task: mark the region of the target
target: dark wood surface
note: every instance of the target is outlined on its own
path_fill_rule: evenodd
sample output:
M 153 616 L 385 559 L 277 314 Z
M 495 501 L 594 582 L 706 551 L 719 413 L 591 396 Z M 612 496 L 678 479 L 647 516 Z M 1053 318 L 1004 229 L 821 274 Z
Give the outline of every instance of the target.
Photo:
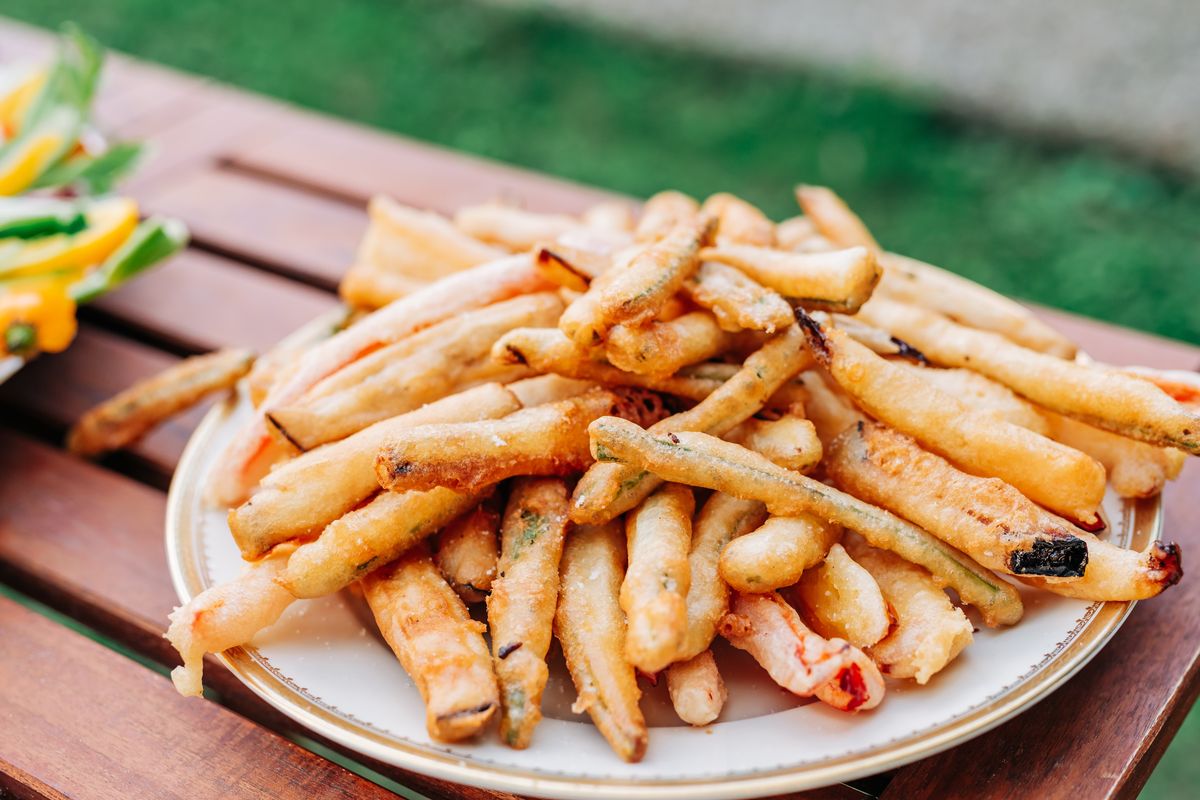
M 154 141 L 159 155 L 127 186 L 148 211 L 181 215 L 196 234 L 193 246 L 174 261 L 86 310 L 79 338 L 67 353 L 39 359 L 0 388 L 0 580 L 152 660 L 171 667 L 176 659 L 161 637 L 174 596 L 166 570 L 162 533 L 166 485 L 202 408 L 184 415 L 123 452 L 94 465 L 69 456 L 59 446 L 63 431 L 83 409 L 188 354 L 234 343 L 264 348 L 337 302 L 331 290 L 350 260 L 365 223 L 364 201 L 377 192 L 442 212 L 498 196 L 516 197 L 535 209 L 577 211 L 607 193 L 366 129 L 127 59 L 111 60 L 97 113 L 106 130 Z M 297 728 L 252 696 L 230 673 L 211 663 L 205 680 L 225 704 L 177 698 L 163 677 L 9 601 L 0 601 L 0 789 L 18 797 L 192 796 L 196 797 L 392 796 L 277 736 Z M 969 743 L 888 776 L 801 795 L 812 800 L 864 797 L 1135 797 L 1195 698 L 1200 647 L 1200 583 L 1187 579 L 1160 601 L 1141 604 L 1114 640 L 1088 667 L 1038 707 Z M 1051 311 L 1046 316 L 1102 361 L 1182 368 L 1200 367 L 1199 349 Z M 1167 536 L 1200 553 L 1200 471 L 1191 466 L 1166 493 Z M 478 800 L 508 796 L 458 787 L 355 758 L 372 769 L 431 797 Z M 45 53 L 46 36 L 5 22 L 0 25 L 0 61 Z M 29 731 L 13 741 L 14 720 Z

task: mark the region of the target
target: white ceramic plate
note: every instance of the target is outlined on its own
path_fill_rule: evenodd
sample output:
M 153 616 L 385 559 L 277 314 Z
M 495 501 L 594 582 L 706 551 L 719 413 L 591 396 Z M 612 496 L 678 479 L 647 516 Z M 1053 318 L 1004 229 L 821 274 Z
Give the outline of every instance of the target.
M 1106 643 L 1128 614 L 1132 604 L 1082 602 L 1026 590 L 1026 617 L 1018 626 L 1000 631 L 982 629 L 957 661 L 925 687 L 893 681 L 880 708 L 857 716 L 785 694 L 743 653 L 718 645 L 717 655 L 729 687 L 729 701 L 719 722 L 700 730 L 682 725 L 672 712 L 663 687 L 647 687 L 643 705 L 652 728 L 646 759 L 637 765 L 620 762 L 587 718 L 569 712 L 575 693 L 557 652 L 552 652 L 552 673 L 545 700 L 545 716 L 528 751 L 506 749 L 493 734 L 473 743 L 450 746 L 431 742 L 426 735 L 422 702 L 414 686 L 375 630 L 368 611 L 349 593 L 294 604 L 277 624 L 261 633 L 250 646 L 227 651 L 220 658 L 247 685 L 271 705 L 319 734 L 375 759 L 445 780 L 528 795 L 568 798 L 733 798 L 782 794 L 869 775 L 926 757 L 980 734 L 1040 700 L 1077 671 Z M 181 602 L 238 573 L 241 563 L 221 509 L 205 505 L 204 485 L 216 459 L 250 407 L 244 396 L 214 408 L 191 440 L 171 486 L 166 531 L 170 569 Z M 1125 503 L 1110 495 L 1104 504 L 1111 539 L 1140 549 L 1158 534 L 1161 523 L 1159 502 Z

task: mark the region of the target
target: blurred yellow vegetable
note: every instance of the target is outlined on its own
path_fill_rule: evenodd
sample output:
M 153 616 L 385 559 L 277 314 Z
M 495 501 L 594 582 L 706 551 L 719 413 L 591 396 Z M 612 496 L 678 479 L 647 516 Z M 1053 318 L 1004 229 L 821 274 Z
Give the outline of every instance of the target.
M 0 295 L 0 356 L 9 354 L 27 356 L 40 351 L 61 352 L 70 344 L 76 332 L 75 305 L 69 294 L 67 282 L 62 280 L 47 280 L 31 286 L 13 289 Z
M 138 208 L 136 202 L 127 198 L 110 198 L 96 203 L 85 212 L 87 227 L 77 233 L 53 235 L 22 243 L 7 252 L 0 252 L 0 276 L 8 277 L 29 276 L 56 270 L 82 270 L 102 262 L 128 238 L 138 224 Z
M 0 100 L 0 129 L 6 139 L 11 139 L 19 132 L 26 113 L 45 85 L 47 74 L 46 69 L 33 70 L 15 85 L 13 89 Z

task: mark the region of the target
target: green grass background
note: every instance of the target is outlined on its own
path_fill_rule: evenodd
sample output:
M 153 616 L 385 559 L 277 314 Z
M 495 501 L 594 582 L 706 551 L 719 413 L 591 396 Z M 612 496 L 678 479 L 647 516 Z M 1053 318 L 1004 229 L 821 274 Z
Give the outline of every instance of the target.
M 701 196 L 714 190 L 734 190 L 779 217 L 794 213 L 790 190 L 797 181 L 828 183 L 844 195 L 888 247 L 949 267 L 1005 293 L 1200 344 L 1200 183 L 1094 147 L 1040 142 L 946 113 L 931 99 L 872 78 L 758 64 L 656 45 L 560 19 L 456 1 L 375 0 L 0 0 L 0 13 L 50 27 L 73 18 L 112 47 L 313 107 L 474 153 L 639 195 L 672 186 Z M 1191 716 L 1143 795 L 1148 798 L 1200 797 L 1200 761 L 1183 755 L 1200 746 L 1200 717 Z

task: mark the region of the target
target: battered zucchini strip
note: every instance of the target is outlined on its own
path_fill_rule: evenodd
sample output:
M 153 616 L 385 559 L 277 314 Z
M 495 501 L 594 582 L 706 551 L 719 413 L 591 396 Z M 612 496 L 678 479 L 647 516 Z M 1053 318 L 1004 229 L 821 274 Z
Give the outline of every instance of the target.
M 764 247 L 772 247 L 775 243 L 775 225 L 761 210 L 741 198 L 729 193 L 719 193 L 708 196 L 699 212 L 717 218 L 717 225 L 714 237 L 717 244 L 743 244 Z
M 626 660 L 624 652 L 625 622 L 618 598 L 625 569 L 625 543 L 620 524 L 614 521 L 600 526 L 579 525 L 566 541 L 560 567 L 561 589 L 554 624 L 554 632 L 562 648 L 568 670 L 579 695 L 572 708 L 575 713 L 588 712 L 597 728 L 621 758 L 630 762 L 640 761 L 644 755 L 648 738 L 648 730 L 639 705 L 640 693 L 634 669 Z
M 437 534 L 434 561 L 445 580 L 467 604 L 482 602 L 491 590 L 496 573 L 499 556 L 498 536 L 500 525 L 500 512 L 490 498 L 474 509 L 454 520 Z
M 792 585 L 798 581 L 804 571 L 820 563 L 841 535 L 841 528 L 807 514 L 790 516 L 772 516 L 758 529 L 732 540 L 722 551 L 719 562 L 720 576 L 735 590 L 748 593 L 766 592 Z
M 518 475 L 564 475 L 584 469 L 591 463 L 586 427 L 598 417 L 610 414 L 628 415 L 640 419 L 656 413 L 637 404 L 640 399 L 601 389 L 551 404 L 517 411 L 502 419 L 423 426 L 396 432 L 382 443 L 374 465 L 380 485 L 390 491 L 421 490 L 440 486 L 466 491 Z M 653 395 L 643 395 L 648 402 L 658 399 Z
M 1185 408 L 1148 381 L 1122 373 L 1049 356 L 1018 346 L 998 335 L 961 326 L 937 314 L 891 302 L 883 302 L 869 310 L 869 319 L 920 348 L 932 361 L 949 366 L 966 367 L 992 378 L 1042 407 L 1112 432 L 1155 445 L 1180 448 L 1194 455 L 1200 454 L 1200 415 Z
M 638 325 L 651 321 L 663 306 L 678 290 L 698 265 L 697 254 L 709 237 L 715 222 L 710 216 L 680 223 L 673 231 L 660 241 L 649 245 L 624 265 L 617 265 L 592 286 L 591 290 L 568 308 L 559 321 L 559 327 L 576 343 L 587 346 L 603 341 L 612 327 L 619 324 Z
M 203 659 L 205 654 L 218 652 L 250 642 L 257 632 L 275 623 L 295 598 L 275 581 L 285 566 L 293 548 L 285 545 L 266 558 L 246 565 L 241 575 L 229 581 L 210 587 L 193 598 L 184 606 L 175 608 L 169 616 L 170 625 L 165 635 L 184 663 L 172 670 L 171 677 L 177 691 L 184 696 L 202 696 Z
M 576 291 L 586 292 L 592 280 L 607 270 L 611 265 L 611 257 L 597 253 L 556 243 L 541 243 L 534 247 L 534 263 L 546 280 L 559 286 Z
M 246 378 L 246 385 L 251 402 L 257 408 L 266 397 L 272 387 L 285 380 L 296 368 L 304 353 L 346 327 L 353 318 L 353 312 L 347 308 L 343 308 L 318 317 L 287 336 L 255 360 Z
M 622 370 L 664 378 L 686 366 L 712 358 L 727 350 L 733 342 L 730 334 L 722 330 L 711 313 L 704 311 L 694 311 L 665 322 L 655 321 L 643 326 L 618 325 L 612 328 L 605 345 L 605 356 L 610 363 Z
M 920 684 L 925 684 L 932 676 L 950 663 L 973 639 L 973 627 L 961 609 L 954 607 L 937 580 L 924 569 L 886 551 L 867 546 L 853 537 L 848 537 L 846 546 L 853 559 L 873 576 L 894 614 L 896 623 L 888 635 L 868 649 L 871 657 L 885 668 L 890 676 L 898 678 L 913 678 Z
M 290 444 L 273 435 L 266 421 L 266 412 L 299 400 L 310 388 L 350 363 L 386 345 L 400 340 L 422 329 L 467 311 L 523 294 L 553 288 L 537 272 L 528 256 L 522 255 L 499 260 L 468 269 L 440 280 L 371 314 L 306 352 L 300 364 L 287 380 L 272 390 L 258 411 L 226 449 L 209 487 L 209 495 L 218 505 L 233 506 L 243 502 L 254 486 L 272 466 L 296 451 Z
M 428 281 L 386 271 L 378 266 L 360 262 L 351 266 L 342 277 L 338 287 L 338 294 L 349 307 L 358 310 L 376 310 L 408 295 L 413 294 L 430 285 Z
M 579 396 L 599 387 L 596 382 L 567 378 L 554 374 L 546 374 L 513 382 L 505 386 L 520 402 L 521 406 L 525 408 L 551 403 Z
M 922 380 L 920 376 L 883 359 L 841 332 L 805 317 L 811 349 L 833 377 L 861 408 L 891 427 L 916 438 L 923 445 L 975 475 L 1000 478 L 1036 502 L 1084 525 L 1101 524 L 1096 512 L 1105 494 L 1104 468 L 1089 456 L 1028 430 L 997 419 L 994 414 L 973 409 L 970 405 Z
M 1045 413 L 1013 392 L 1009 388 L 969 369 L 955 369 L 933 368 L 894 362 L 946 393 L 953 395 L 974 408 L 994 413 L 1000 419 L 1046 436 L 1050 436 L 1050 425 Z M 1075 447 L 1083 452 L 1089 452 L 1083 448 Z M 1073 447 L 1069 442 L 1062 442 Z
M 631 386 L 644 388 L 696 401 L 702 400 L 724 381 L 717 379 L 682 375 L 662 377 L 651 375 L 641 375 L 621 370 L 604 361 L 594 361 L 586 349 L 578 346 L 556 328 L 523 328 L 508 332 L 497 342 L 492 351 L 492 358 L 504 364 L 525 364 L 535 371 L 615 386 Z
M 1070 527 L 1032 503 L 1011 485 L 994 478 L 980 478 L 957 470 L 945 460 L 922 449 L 912 438 L 875 423 L 861 423 L 843 433 L 832 445 L 824 467 L 839 488 L 904 517 L 969 555 L 991 570 L 1014 575 L 1038 575 L 1069 578 L 1082 577 L 1088 568 L 1088 546 Z
M 1019 577 L 1022 582 L 1064 596 L 1093 601 L 1133 601 L 1151 598 L 1179 582 L 1183 575 L 1180 546 L 1155 540 L 1142 552 L 1124 549 L 1080 531 L 1089 548 L 1089 565 L 1083 578 L 1069 580 L 1028 576 Z
M 792 309 L 779 293 L 765 287 L 737 269 L 714 261 L 701 263 L 699 269 L 683 284 L 683 292 L 696 304 L 711 311 L 722 329 L 731 332 L 742 330 L 758 330 L 770 334 L 791 324 L 794 320 Z
M 687 633 L 688 623 L 687 597 L 690 589 L 689 551 L 692 535 L 692 520 L 695 504 L 691 489 L 677 484 L 666 484 L 650 496 L 626 518 L 628 566 L 620 592 L 620 605 L 626 616 L 625 657 L 633 665 L 646 674 L 655 674 L 677 659 Z
M 1186 457 L 1180 450 L 1160 447 L 1118 435 L 1053 412 L 1042 412 L 1042 416 L 1049 428 L 1048 435 L 1057 441 L 1086 453 L 1097 460 L 1105 467 L 1110 485 L 1119 496 L 1129 498 L 1147 498 L 1159 495 L 1167 482 L 1177 477 Z
M 476 735 L 487 725 L 499 706 L 499 693 L 483 634 L 486 626 L 471 619 L 465 605 L 440 575 L 424 544 L 413 548 L 394 563 L 363 578 L 361 582 L 365 598 L 385 639 L 416 686 L 426 704 L 426 727 L 431 738 L 445 742 L 459 741 Z
M 811 356 L 803 345 L 803 333 L 795 324 L 767 342 L 759 351 L 749 356 L 735 374 L 693 408 L 654 424 L 652 431 L 698 430 L 718 436 L 723 435 L 761 409 L 768 399 L 790 379 L 809 364 Z M 579 482 L 573 495 L 571 516 L 574 521 L 596 523 L 611 519 L 637 505 L 661 484 L 661 480 L 647 471 L 632 466 L 600 463 L 592 466 Z
M 792 593 L 792 597 L 802 609 L 804 617 L 815 631 L 826 638 L 840 637 L 860 648 L 874 645 L 887 635 L 893 623 L 892 615 L 877 582 L 869 572 L 853 560 L 840 543 L 832 546 L 824 561 L 818 566 L 805 571 Z
M 802 215 L 795 215 L 776 224 L 776 237 L 777 247 L 784 250 L 797 251 L 809 249 L 814 242 L 827 242 L 825 238 L 818 233 L 815 225 L 812 220 Z M 831 242 L 826 249 L 836 249 Z
M 340 590 L 359 578 L 389 563 L 409 549 L 479 503 L 487 492 L 458 493 L 444 488 L 438 488 L 425 492 L 382 492 L 368 503 L 330 523 L 316 540 L 299 546 L 278 581 L 295 596 L 302 598 L 320 597 Z
M 227 349 L 185 359 L 151 378 L 140 381 L 82 415 L 67 433 L 67 447 L 71 452 L 84 456 L 97 456 L 109 451 L 119 449 L 137 440 L 170 417 L 190 408 L 211 393 L 232 388 L 240 378 L 248 373 L 254 360 L 253 352 L 240 349 Z
M 343 438 L 381 420 L 415 409 L 463 388 L 485 381 L 504 382 L 529 375 L 523 367 L 499 365 L 490 358 L 491 349 L 498 338 L 514 328 L 554 323 L 564 304 L 554 293 L 539 293 L 513 299 L 461 315 L 366 356 L 317 385 L 296 403 L 268 411 L 268 419 L 284 437 L 303 450 Z
M 711 651 L 706 649 L 690 659 L 673 663 L 666 670 L 667 687 L 672 704 L 680 719 L 690 725 L 703 726 L 715 721 L 720 714 L 727 697 L 727 691 Z
M 346 439 L 314 449 L 282 464 L 265 477 L 249 500 L 230 512 L 228 520 L 231 531 L 245 559 L 256 559 L 276 545 L 288 540 L 315 536 L 329 524 L 357 507 L 379 490 L 374 464 L 380 447 L 391 436 L 401 430 L 431 424 L 499 418 L 518 410 L 521 405 L 508 389 L 498 384 L 485 384 L 430 404 L 420 409 L 375 424 Z
M 853 313 L 869 299 L 882 273 L 871 250 L 861 247 L 823 253 L 799 253 L 745 245 L 720 245 L 703 249 L 699 256 L 706 261 L 716 261 L 739 269 L 756 281 L 806 308 Z
M 803 372 L 800 377 L 808 394 L 808 398 L 804 404 L 805 416 L 812 421 L 823 448 L 827 448 L 837 436 L 866 417 L 855 408 L 853 404 L 824 370 L 816 369 Z
M 930 570 L 945 585 L 955 589 L 963 600 L 979 609 L 988 625 L 1012 624 L 1020 619 L 1023 609 L 1019 594 L 1008 584 L 969 557 L 892 514 L 800 474 L 778 467 L 765 458 L 740 446 L 697 432 L 657 434 L 646 431 L 633 424 L 613 417 L 604 417 L 590 425 L 593 455 L 599 460 L 630 464 L 655 473 L 660 479 L 709 488 L 744 498 L 764 501 L 772 513 L 785 516 L 808 513 L 863 534 L 871 543 L 890 550 Z
M 651 196 L 643 206 L 641 215 L 635 230 L 635 238 L 641 242 L 655 241 L 666 236 L 680 224 L 696 217 L 700 207 L 696 200 L 678 191 L 667 190 Z
M 841 247 L 863 246 L 875 253 L 884 269 L 884 275 L 878 286 L 878 294 L 940 312 L 972 327 L 1001 334 L 1026 347 L 1066 358 L 1074 357 L 1075 347 L 1071 341 L 1036 318 L 1029 310 L 1013 300 L 947 271 L 900 255 L 884 252 L 858 216 L 829 188 L 799 185 L 796 190 L 797 200 L 808 219 L 812 220 L 821 235 Z
M 559 593 L 559 566 L 567 524 L 569 492 L 561 478 L 521 478 L 514 484 L 504 516 L 499 574 L 488 598 L 488 623 L 492 642 L 494 666 L 501 689 L 500 737 L 507 745 L 519 749 L 528 747 L 536 726 L 541 719 L 541 699 L 549 674 L 545 658 L 551 642 L 554 616 Z
M 460 231 L 482 242 L 502 247 L 512 252 L 521 252 L 529 250 L 541 241 L 555 239 L 564 234 L 585 227 L 580 219 L 566 215 L 533 212 L 510 205 L 493 202 L 461 208 L 454 216 L 454 226 Z
M 773 420 L 748 419 L 723 437 L 765 456 L 774 463 L 785 468 L 805 473 L 815 468 L 822 458 L 822 445 L 812 422 L 800 416 L 793 410 Z
M 718 566 L 721 552 L 730 541 L 758 527 L 767 516 L 766 507 L 761 501 L 742 499 L 716 491 L 709 497 L 694 520 L 691 545 L 688 557 L 690 584 L 686 599 L 687 615 L 687 631 L 678 653 L 679 660 L 694 658 L 707 650 L 716 634 L 717 625 L 729 607 L 729 587 L 720 576 Z
M 356 254 L 356 263 L 370 265 L 382 273 L 417 281 L 436 281 L 452 273 L 504 258 L 504 250 L 487 245 L 457 229 L 451 222 L 440 214 L 404 205 L 378 194 L 370 200 L 368 207 L 370 224 Z
M 630 203 L 620 200 L 600 201 L 582 212 L 581 219 L 587 227 L 599 230 L 626 233 L 632 233 L 635 226 L 634 210 Z

